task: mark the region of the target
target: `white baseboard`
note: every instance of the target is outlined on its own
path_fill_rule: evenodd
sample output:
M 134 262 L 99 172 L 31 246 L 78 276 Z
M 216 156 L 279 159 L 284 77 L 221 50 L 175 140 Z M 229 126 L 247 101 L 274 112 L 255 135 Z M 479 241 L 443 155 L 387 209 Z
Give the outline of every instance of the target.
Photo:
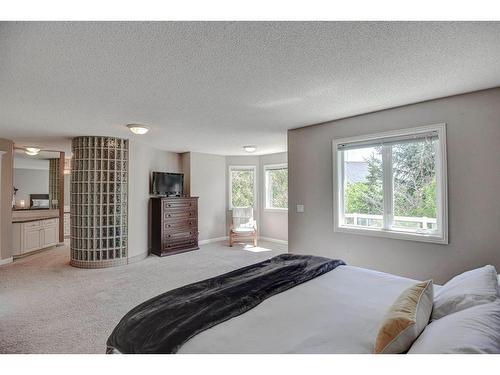
M 225 237 L 220 237 L 204 240 L 199 241 L 199 245 L 203 245 L 216 242 L 225 241 L 229 240 L 229 236 L 223 236 Z M 259 240 L 263 240 L 265 241 L 277 243 L 287 245 L 288 241 L 271 238 L 265 237 L 259 237 Z
M 9 257 L 11 258 L 1 259 L 0 260 L 0 266 L 3 265 L 8 264 L 12 262 L 13 262 L 13 257 Z
M 261 240 L 267 241 L 269 242 L 273 242 L 281 244 L 288 245 L 288 241 L 271 238 L 265 237 L 263 237 L 262 236 L 258 238 Z
M 225 237 L 220 237 L 203 240 L 199 241 L 198 243 L 199 245 L 203 245 L 215 242 L 224 241 L 224 240 L 228 240 L 228 236 L 223 236 Z

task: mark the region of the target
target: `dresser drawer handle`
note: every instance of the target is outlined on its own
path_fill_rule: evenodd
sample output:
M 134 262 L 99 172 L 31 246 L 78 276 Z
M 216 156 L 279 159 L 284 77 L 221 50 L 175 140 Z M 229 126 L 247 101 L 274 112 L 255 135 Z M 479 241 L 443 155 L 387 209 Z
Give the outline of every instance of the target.
M 167 227 L 171 227 L 171 224 L 167 224 Z
M 171 217 L 171 214 L 168 214 L 167 217 Z

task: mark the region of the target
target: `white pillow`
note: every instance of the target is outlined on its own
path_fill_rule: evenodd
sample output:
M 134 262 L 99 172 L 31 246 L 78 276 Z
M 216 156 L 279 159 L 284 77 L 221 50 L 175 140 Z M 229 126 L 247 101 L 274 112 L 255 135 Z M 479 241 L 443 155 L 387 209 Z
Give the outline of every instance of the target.
M 483 304 L 468 308 L 453 314 L 448 315 L 429 324 L 413 344 L 408 352 L 410 354 L 455 353 L 453 354 L 468 353 L 500 353 L 500 299 L 494 302 Z
M 45 199 L 33 199 L 32 202 L 32 207 L 37 208 L 48 208 L 49 206 L 49 200 Z
M 436 291 L 434 299 L 434 308 L 432 314 L 432 321 L 455 312 L 477 305 L 494 301 L 500 297 L 500 289 L 495 268 L 491 264 L 483 267 L 468 271 L 456 276 Z

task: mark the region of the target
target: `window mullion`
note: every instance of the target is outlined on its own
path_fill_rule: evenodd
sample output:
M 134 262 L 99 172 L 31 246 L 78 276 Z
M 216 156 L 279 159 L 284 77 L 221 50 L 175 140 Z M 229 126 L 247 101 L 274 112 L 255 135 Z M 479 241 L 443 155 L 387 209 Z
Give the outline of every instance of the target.
M 345 159 L 345 151 L 338 151 L 338 160 L 337 162 L 339 173 L 337 177 L 338 179 L 338 199 L 335 203 L 339 206 L 338 214 L 338 218 L 340 225 L 345 224 L 345 220 L 344 216 L 345 212 L 345 199 L 344 195 L 345 191 L 345 167 L 344 163 Z
M 267 208 L 273 208 L 272 203 L 272 195 L 271 197 L 272 191 L 272 185 L 271 187 L 272 180 L 271 175 L 272 171 L 271 170 L 267 170 L 269 171 L 266 171 L 266 204 Z
M 393 179 L 392 156 L 392 145 L 384 145 L 382 152 L 383 174 L 383 228 L 386 230 L 391 230 L 393 225 L 394 218 L 393 207 Z

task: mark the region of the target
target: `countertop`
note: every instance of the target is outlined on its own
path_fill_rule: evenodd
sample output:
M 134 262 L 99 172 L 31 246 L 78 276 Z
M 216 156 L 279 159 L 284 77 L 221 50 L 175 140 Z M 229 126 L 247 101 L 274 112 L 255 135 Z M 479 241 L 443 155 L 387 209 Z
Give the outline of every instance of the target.
M 59 218 L 59 216 L 38 216 L 40 217 L 21 218 L 17 218 L 12 220 L 12 223 L 23 223 L 37 221 L 50 219 Z

